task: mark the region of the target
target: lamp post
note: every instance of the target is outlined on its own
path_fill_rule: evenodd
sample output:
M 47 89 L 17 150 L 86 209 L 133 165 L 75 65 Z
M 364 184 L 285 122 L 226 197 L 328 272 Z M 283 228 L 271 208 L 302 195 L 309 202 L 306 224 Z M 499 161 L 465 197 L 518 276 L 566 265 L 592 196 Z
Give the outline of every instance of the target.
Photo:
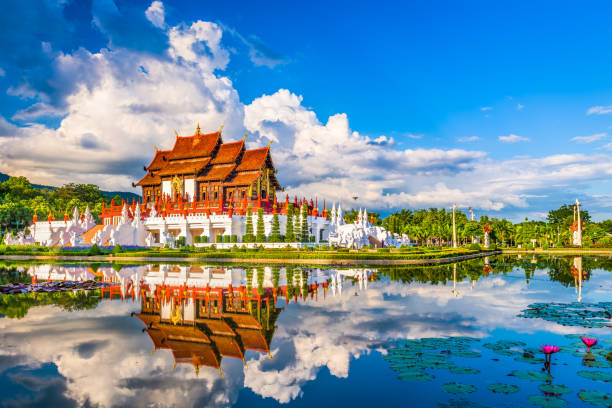
M 456 203 L 455 202 L 452 207 L 452 216 L 453 240 L 453 248 L 457 248 L 456 226 L 455 211 L 457 207 Z

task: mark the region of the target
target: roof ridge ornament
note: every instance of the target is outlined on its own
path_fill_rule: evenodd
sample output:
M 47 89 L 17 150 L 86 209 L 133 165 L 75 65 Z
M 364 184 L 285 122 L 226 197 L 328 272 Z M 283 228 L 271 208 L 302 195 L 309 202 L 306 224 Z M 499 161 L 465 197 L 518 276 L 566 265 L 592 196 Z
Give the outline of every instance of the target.
M 157 154 L 158 150 L 159 151 L 158 147 L 154 144 L 153 146 Z
M 274 141 L 273 139 L 271 140 L 270 141 L 267 147 L 269 149 Z
M 245 142 L 246 139 L 248 135 L 248 132 L 246 132 L 244 136 L 242 141 Z
M 196 135 L 200 135 L 200 126 L 198 121 L 196 129 Z
M 224 123 L 220 126 L 219 133 L 221 134 L 224 127 Z
M 179 135 L 176 129 L 174 131 L 176 138 L 179 138 Z

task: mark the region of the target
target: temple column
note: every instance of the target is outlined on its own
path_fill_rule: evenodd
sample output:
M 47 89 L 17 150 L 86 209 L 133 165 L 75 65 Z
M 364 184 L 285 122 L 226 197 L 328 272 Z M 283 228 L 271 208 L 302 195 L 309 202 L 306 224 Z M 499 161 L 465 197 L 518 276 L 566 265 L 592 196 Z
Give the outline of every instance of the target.
M 168 231 L 167 226 L 165 219 L 161 227 L 159 228 L 160 244 L 162 244 L 162 246 L 167 244 L 166 235 Z

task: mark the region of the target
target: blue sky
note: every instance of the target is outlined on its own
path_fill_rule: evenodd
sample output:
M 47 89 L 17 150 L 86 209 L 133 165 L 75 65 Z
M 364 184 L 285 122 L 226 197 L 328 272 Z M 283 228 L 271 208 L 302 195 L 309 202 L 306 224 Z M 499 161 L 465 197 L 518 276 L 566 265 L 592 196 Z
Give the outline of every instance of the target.
M 199 120 L 203 129 L 216 130 L 223 122 L 226 140 L 239 138 L 248 130 L 252 147 L 275 140 L 275 161 L 288 193 L 314 195 L 349 204 L 346 198 L 356 192 L 360 204 L 386 213 L 398 207 L 448 206 L 453 202 L 496 216 L 541 218 L 547 210 L 579 197 L 597 218 L 607 218 L 612 201 L 609 191 L 612 103 L 612 87 L 610 71 L 612 6 L 604 2 L 589 2 L 588 7 L 569 2 L 399 2 L 395 3 L 313 2 L 292 5 L 285 2 L 212 2 L 42 1 L 23 3 L 4 1 L 0 18 L 0 140 L 0 171 L 29 176 L 33 181 L 60 184 L 71 180 L 98 183 L 101 187 L 131 189 L 151 155 L 151 145 L 171 146 L 174 128 L 187 135 Z

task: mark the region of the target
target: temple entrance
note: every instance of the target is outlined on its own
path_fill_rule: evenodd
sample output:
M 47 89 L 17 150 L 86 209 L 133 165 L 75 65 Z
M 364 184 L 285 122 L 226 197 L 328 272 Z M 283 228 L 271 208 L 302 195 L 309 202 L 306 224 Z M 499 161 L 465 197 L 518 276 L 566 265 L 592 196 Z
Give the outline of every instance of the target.
M 212 228 L 211 235 L 212 233 L 210 241 L 212 243 L 216 243 L 217 241 L 217 236 L 222 236 L 225 232 L 225 228 L 223 227 L 219 228 Z

